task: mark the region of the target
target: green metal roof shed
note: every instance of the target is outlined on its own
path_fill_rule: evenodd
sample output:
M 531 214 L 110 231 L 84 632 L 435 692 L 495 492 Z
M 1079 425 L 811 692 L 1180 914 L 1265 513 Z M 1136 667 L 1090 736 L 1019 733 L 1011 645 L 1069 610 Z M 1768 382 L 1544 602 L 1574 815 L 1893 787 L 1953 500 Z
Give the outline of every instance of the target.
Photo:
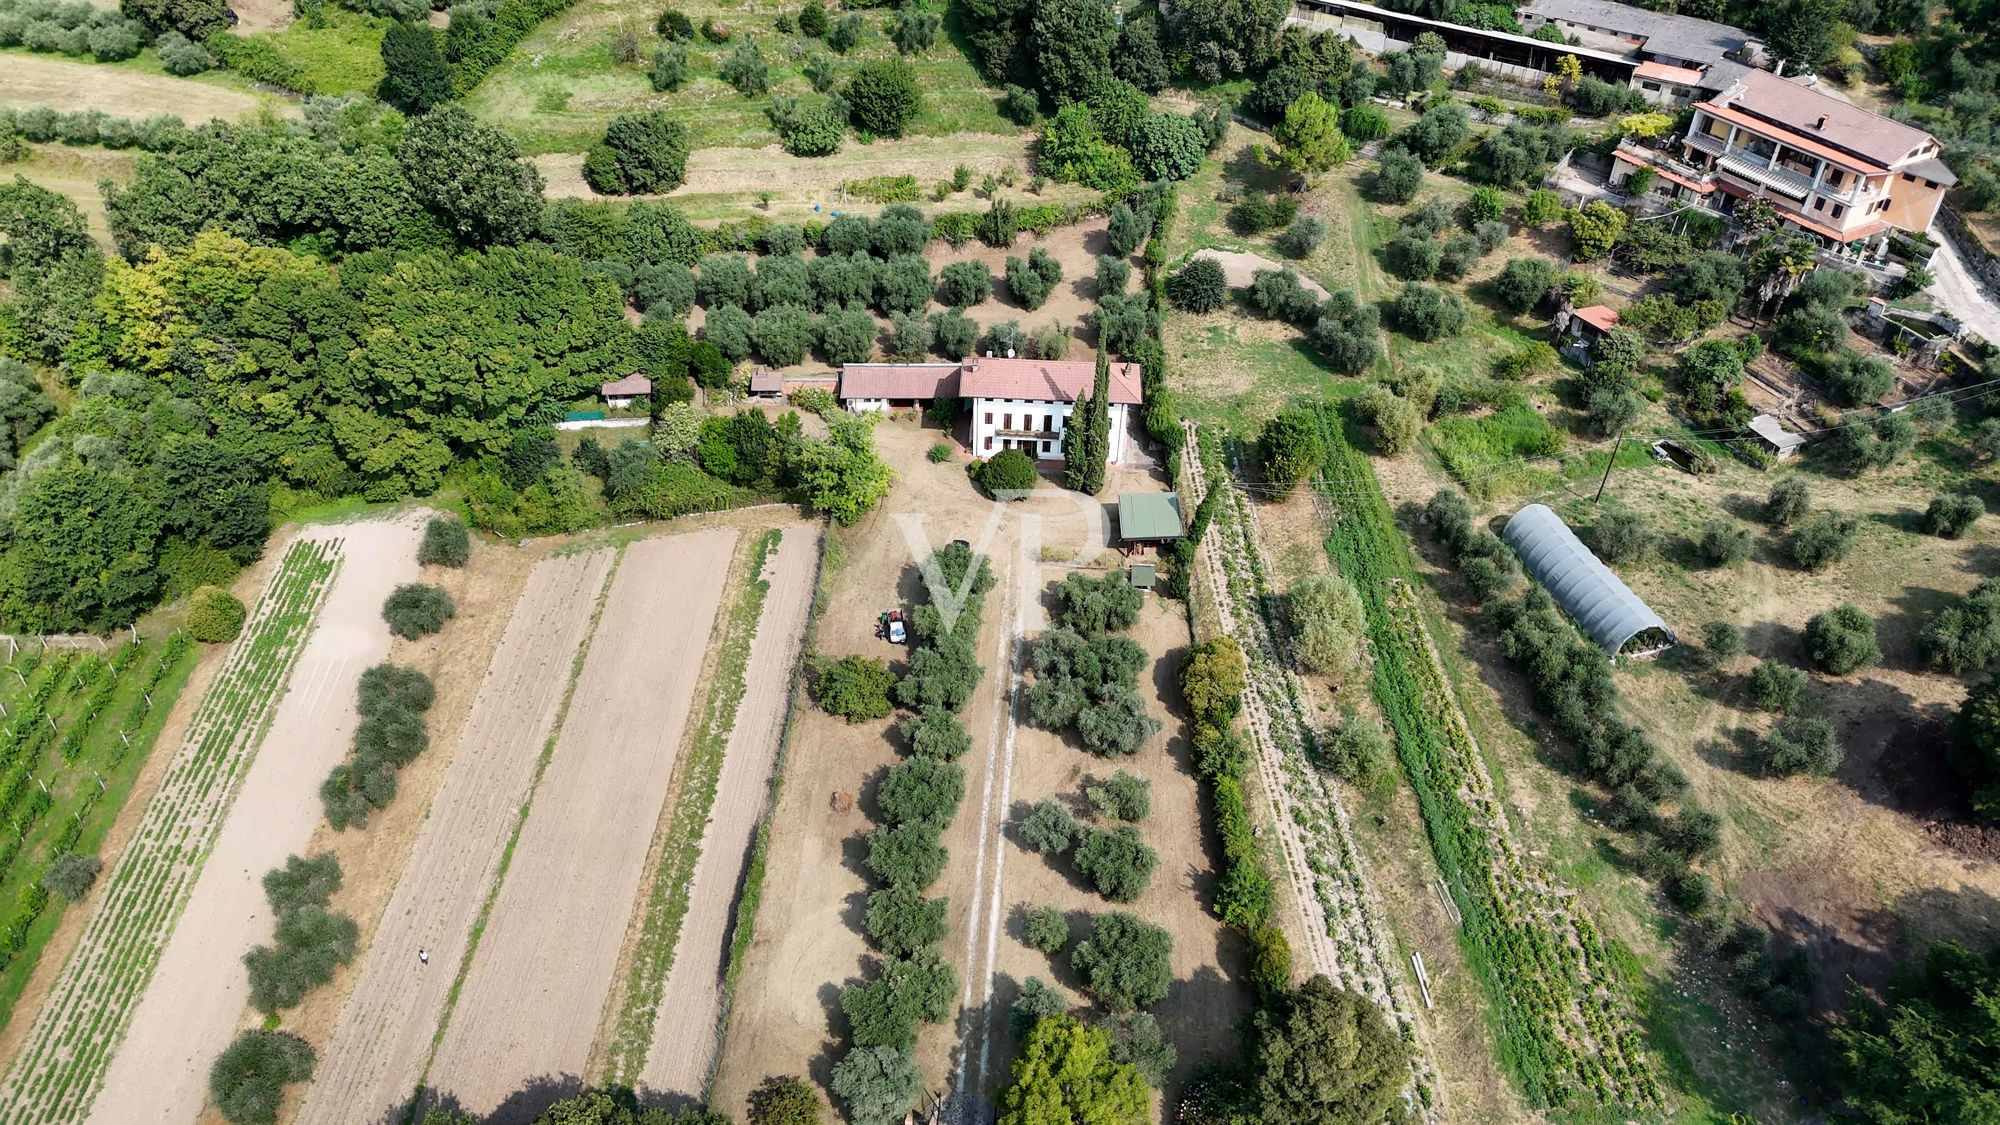
M 1180 539 L 1185 532 L 1177 493 L 1162 493 L 1122 493 L 1119 497 L 1119 533 L 1122 540 L 1128 542 L 1159 542 Z

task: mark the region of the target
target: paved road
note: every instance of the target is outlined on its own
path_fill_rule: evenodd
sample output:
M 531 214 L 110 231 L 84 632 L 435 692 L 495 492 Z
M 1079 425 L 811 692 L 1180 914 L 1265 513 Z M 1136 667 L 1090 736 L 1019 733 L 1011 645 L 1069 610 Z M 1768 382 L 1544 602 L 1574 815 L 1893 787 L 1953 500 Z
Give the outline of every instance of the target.
M 2000 343 L 2000 304 L 1986 292 L 1959 255 L 1949 238 L 1936 235 L 1940 245 L 1929 267 L 1936 281 L 1928 291 L 1942 309 L 1963 325 L 1991 342 Z

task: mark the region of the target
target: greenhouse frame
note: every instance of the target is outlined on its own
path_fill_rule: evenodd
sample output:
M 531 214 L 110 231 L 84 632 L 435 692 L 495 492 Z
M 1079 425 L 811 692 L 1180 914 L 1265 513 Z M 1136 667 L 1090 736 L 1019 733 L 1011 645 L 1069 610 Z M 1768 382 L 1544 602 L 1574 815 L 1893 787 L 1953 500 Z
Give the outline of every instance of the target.
M 1577 626 L 1609 655 L 1617 656 L 1632 639 L 1654 629 L 1664 636 L 1664 642 L 1647 650 L 1658 651 L 1677 643 L 1677 637 L 1661 618 L 1580 541 L 1572 529 L 1547 505 L 1533 504 L 1519 510 L 1507 523 L 1502 537 L 1515 552 L 1527 574 L 1542 585 Z

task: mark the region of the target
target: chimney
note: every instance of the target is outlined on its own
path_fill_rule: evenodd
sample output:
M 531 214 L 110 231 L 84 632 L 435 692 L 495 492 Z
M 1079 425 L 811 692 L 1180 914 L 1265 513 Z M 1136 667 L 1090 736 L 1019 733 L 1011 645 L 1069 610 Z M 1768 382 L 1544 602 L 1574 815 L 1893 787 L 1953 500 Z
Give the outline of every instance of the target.
M 1827 115 L 1822 114 L 1817 119 L 1815 127 L 1816 130 L 1824 130 L 1826 126 L 1828 119 Z

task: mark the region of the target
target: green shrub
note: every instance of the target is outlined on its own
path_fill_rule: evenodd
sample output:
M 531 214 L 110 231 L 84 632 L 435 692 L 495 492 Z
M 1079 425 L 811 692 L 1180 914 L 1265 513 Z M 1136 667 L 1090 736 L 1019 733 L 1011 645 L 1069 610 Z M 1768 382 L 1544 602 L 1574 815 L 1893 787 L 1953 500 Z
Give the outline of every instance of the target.
M 1394 304 L 1398 327 L 1413 338 L 1422 341 L 1431 341 L 1456 335 L 1464 329 L 1468 316 L 1465 306 L 1457 296 L 1425 285 L 1413 283 L 1404 287 Z
M 886 884 L 920 890 L 928 887 L 941 875 L 948 860 L 948 852 L 939 842 L 937 829 L 925 824 L 909 823 L 877 829 L 866 837 L 868 851 L 866 863 L 872 873 Z
M 1127 903 L 1136 901 L 1149 884 L 1158 862 L 1157 853 L 1144 843 L 1136 828 L 1129 825 L 1122 825 L 1110 832 L 1087 827 L 1082 830 L 1070 856 L 1077 870 L 1089 880 L 1100 894 L 1114 902 Z
M 1102 815 L 1113 820 L 1136 822 L 1145 820 L 1152 811 L 1149 781 L 1119 769 L 1110 780 L 1100 786 L 1091 786 L 1086 789 L 1086 795 Z
M 1822 510 L 1810 516 L 1795 529 L 1788 545 L 1789 554 L 1797 566 L 1808 571 L 1820 571 L 1844 559 L 1851 551 L 1859 526 L 1857 519 Z
M 1142 592 L 1132 586 L 1125 572 L 1114 570 L 1094 578 L 1080 571 L 1072 571 L 1056 589 L 1058 621 L 1085 636 L 1125 630 L 1137 623 L 1144 601 Z
M 1292 950 L 1282 929 L 1266 925 L 1253 929 L 1249 936 L 1250 978 L 1261 996 L 1273 996 L 1290 988 L 1292 969 Z
M 202 586 L 189 595 L 189 606 L 186 625 L 189 633 L 195 640 L 205 643 L 224 643 L 235 640 L 247 616 L 243 603 L 226 590 L 213 586 Z
M 1861 667 L 1879 662 L 1881 653 L 1877 640 L 1874 620 L 1857 606 L 1845 603 L 1814 616 L 1807 623 L 1804 633 L 1805 648 L 1809 657 L 1816 666 L 1832 675 L 1847 675 Z
M 330 982 L 337 968 L 350 962 L 356 952 L 359 928 L 349 916 L 310 906 L 286 913 L 278 919 L 274 946 L 257 946 L 243 957 L 249 975 L 251 1005 L 269 1015 L 298 1005 L 311 990 Z
M 1118 1013 L 1152 1005 L 1165 997 L 1172 980 L 1171 964 L 1172 936 L 1165 930 L 1121 911 L 1095 916 L 1090 935 L 1078 944 L 1070 963 L 1094 996 Z
M 1220 263 L 1213 258 L 1197 256 L 1168 278 L 1167 294 L 1177 307 L 1196 313 L 1210 313 L 1219 309 L 1226 303 L 1228 291 L 1226 276 Z
M 455 615 L 455 603 L 449 594 L 440 587 L 419 583 L 399 585 L 384 602 L 382 614 L 394 635 L 406 639 L 414 639 L 436 633 Z
M 1957 539 L 1984 514 L 1984 503 L 1978 496 L 1962 493 L 1949 493 L 1933 498 L 1928 507 L 1924 519 L 1925 530 L 1931 534 L 1950 539 Z
M 884 661 L 852 655 L 821 665 L 815 684 L 815 700 L 823 710 L 855 723 L 886 717 L 892 709 L 888 694 L 895 681 Z
M 1772 528 L 1785 528 L 1804 518 L 1811 508 L 1811 489 L 1803 479 L 1796 477 L 1786 477 L 1776 482 L 1768 492 L 1764 507 L 1764 519 Z
M 1066 806 L 1052 798 L 1044 798 L 1035 804 L 1027 817 L 1022 820 L 1018 829 L 1021 840 L 1028 847 L 1044 855 L 1060 854 L 1066 852 L 1083 829 L 1076 817 Z
M 1055 955 L 1068 943 L 1070 935 L 1067 919 L 1059 907 L 1049 903 L 1028 913 L 1024 926 L 1024 939 L 1029 946 L 1046 954 Z
M 948 899 L 927 899 L 917 890 L 907 886 L 893 886 L 869 895 L 864 930 L 882 951 L 891 956 L 910 956 L 941 942 L 948 931 L 945 917 Z
M 1801 670 L 1773 661 L 1762 661 L 1751 673 L 1750 686 L 1752 698 L 1759 708 L 1767 711 L 1788 712 L 1799 704 L 1807 683 L 1807 675 Z
M 79 902 L 86 896 L 103 867 L 103 863 L 97 856 L 64 851 L 53 859 L 41 879 L 41 885 L 50 892 L 71 903 Z
M 1791 776 L 1803 773 L 1827 777 L 1838 768 L 1843 756 L 1832 727 L 1822 719 L 1793 715 L 1789 715 L 1778 720 L 1760 742 L 1759 749 L 1765 771 L 1776 776 Z
M 822 1103 L 814 1087 L 799 1076 L 768 1076 L 749 1096 L 749 1125 L 820 1125 L 823 1117 Z
M 1373 789 L 1387 780 L 1393 768 L 1391 744 L 1380 723 L 1357 713 L 1349 713 L 1339 726 L 1329 730 L 1323 744 L 1329 767 L 1336 775 L 1363 789 Z
M 1038 480 L 1035 462 L 1025 453 L 1017 449 L 1004 450 L 977 467 L 977 481 L 991 496 L 1003 493 L 1026 492 L 1034 488 Z M 1017 494 L 1008 499 L 1022 499 Z
M 914 1045 L 918 1023 L 941 1023 L 948 1019 L 958 987 L 956 970 L 933 949 L 925 949 L 907 958 L 891 958 L 884 961 L 882 976 L 865 984 L 848 986 L 841 994 L 841 1007 L 849 1020 L 851 1041 L 858 1047 L 888 1046 L 905 1049 Z
M 926 706 L 918 714 L 904 720 L 898 727 L 899 732 L 908 742 L 912 753 L 918 756 L 954 762 L 971 748 L 971 736 L 959 719 L 949 710 L 941 706 Z
M 1025 1038 L 1042 1019 L 1067 1013 L 1070 1005 L 1067 998 L 1059 988 L 1050 985 L 1038 977 L 1031 976 L 1023 984 L 1019 994 L 1009 1009 L 1009 1032 L 1017 1039 Z
M 975 261 L 947 264 L 940 273 L 940 285 L 939 298 L 942 303 L 956 309 L 961 309 L 982 303 L 991 295 L 991 276 L 985 264 Z
M 291 1034 L 259 1030 L 245 1030 L 213 1062 L 209 1078 L 209 1094 L 218 1111 L 233 1125 L 270 1125 L 276 1121 L 286 1085 L 310 1080 L 316 1060 L 313 1050 L 305 1041 Z
M 1709 622 L 1704 628 L 1703 642 L 1710 655 L 1719 663 L 1730 661 L 1744 652 L 1744 640 L 1742 630 L 1731 622 L 1718 620 Z
M 1716 567 L 1734 565 L 1748 558 L 1751 548 L 1751 540 L 1748 530 L 1730 521 L 1716 520 L 1705 525 L 1697 544 L 1697 554 L 1707 566 Z
M 428 521 L 418 554 L 419 565 L 439 565 L 451 567 L 463 567 L 469 559 L 469 533 L 463 522 L 453 517 L 435 516 Z
M 882 820 L 888 824 L 924 823 L 940 831 L 950 823 L 964 797 L 965 787 L 964 769 L 954 763 L 935 758 L 919 757 L 891 767 L 877 788 L 875 799 Z
M 1327 676 L 1346 677 L 1359 666 L 1367 626 L 1360 598 L 1350 583 L 1338 575 L 1309 575 L 1293 585 L 1285 600 L 1287 615 L 1294 637 L 1293 653 L 1303 667 Z

